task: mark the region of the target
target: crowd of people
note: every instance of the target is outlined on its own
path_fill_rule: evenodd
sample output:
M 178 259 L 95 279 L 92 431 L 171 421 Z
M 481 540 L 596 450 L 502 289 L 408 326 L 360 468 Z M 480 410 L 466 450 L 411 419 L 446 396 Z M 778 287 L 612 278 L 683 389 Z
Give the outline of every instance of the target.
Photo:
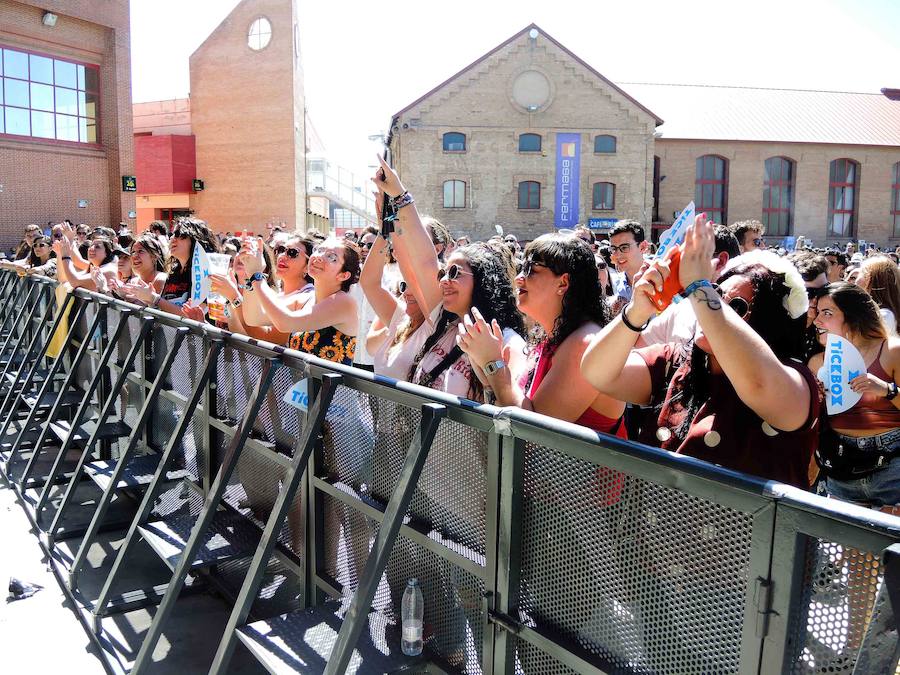
M 273 230 L 268 236 L 216 234 L 199 218 L 179 218 L 172 227 L 158 221 L 137 237 L 128 230 L 61 223 L 46 229 L 28 224 L 18 251 L 0 265 L 201 321 L 334 361 L 480 402 L 519 407 L 741 471 L 890 511 L 900 504 L 900 399 L 895 382 L 900 364 L 900 272 L 896 251 L 882 252 L 873 245 L 812 249 L 800 238 L 794 251 L 766 247 L 762 223 L 747 220 L 726 228 L 698 214 L 675 258 L 657 257 L 639 222 L 621 221 L 601 240 L 588 227 L 542 235 L 523 247 L 512 233 L 474 242 L 468 234 L 454 237 L 439 220 L 421 215 L 397 174 L 384 162 L 374 180 L 379 212 L 386 201 L 395 215 L 391 228 L 375 227 L 341 237 Z M 843 336 L 863 354 L 868 371 L 849 383 L 863 398 L 850 410 L 830 417 L 825 411 L 823 385 L 815 375 L 822 366 L 826 334 Z M 229 273 L 211 275 L 212 291 L 225 305 L 214 318 L 207 305 L 190 302 L 192 256 L 196 247 L 230 256 Z M 680 290 L 661 313 L 659 298 L 671 286 Z

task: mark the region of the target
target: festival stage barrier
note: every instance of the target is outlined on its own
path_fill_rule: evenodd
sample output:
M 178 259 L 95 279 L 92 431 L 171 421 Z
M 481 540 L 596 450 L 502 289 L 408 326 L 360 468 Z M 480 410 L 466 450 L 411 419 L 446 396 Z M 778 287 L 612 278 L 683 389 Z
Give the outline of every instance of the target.
M 146 672 L 164 633 L 172 643 L 173 612 L 199 590 L 215 588 L 231 611 L 208 672 L 226 673 L 236 649 L 246 649 L 271 672 L 646 673 L 892 673 L 899 655 L 896 622 L 900 598 L 900 519 L 741 474 L 525 411 L 480 405 L 81 290 L 57 300 L 54 281 L 0 272 L 0 468 L 18 494 L 82 620 L 114 672 Z M 409 658 L 400 651 L 400 599 L 408 578 L 419 578 L 425 598 L 425 652 Z M 165 562 L 163 575 L 137 575 L 145 557 Z M 138 632 L 132 614 L 151 609 L 149 623 Z M 50 344 L 64 334 L 66 349 L 54 359 Z M 101 565 L 89 563 L 98 546 L 107 553 Z

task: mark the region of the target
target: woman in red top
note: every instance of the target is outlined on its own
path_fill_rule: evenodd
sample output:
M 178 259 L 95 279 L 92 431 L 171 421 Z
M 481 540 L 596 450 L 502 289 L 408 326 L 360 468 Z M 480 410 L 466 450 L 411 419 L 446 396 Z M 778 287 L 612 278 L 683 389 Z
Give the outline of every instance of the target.
M 625 403 L 599 391 L 579 372 L 582 355 L 594 335 L 610 321 L 609 309 L 601 293 L 594 256 L 588 244 L 576 236 L 553 233 L 541 236 L 526 246 L 523 268 L 516 278 L 518 308 L 541 328 L 541 338 L 532 351 L 534 366 L 520 382 L 514 382 L 505 364 L 509 358 L 502 346 L 502 331 L 495 320 L 488 326 L 475 306 L 460 325 L 459 345 L 484 375 L 499 405 L 520 407 L 625 438 L 626 434 L 622 418 Z

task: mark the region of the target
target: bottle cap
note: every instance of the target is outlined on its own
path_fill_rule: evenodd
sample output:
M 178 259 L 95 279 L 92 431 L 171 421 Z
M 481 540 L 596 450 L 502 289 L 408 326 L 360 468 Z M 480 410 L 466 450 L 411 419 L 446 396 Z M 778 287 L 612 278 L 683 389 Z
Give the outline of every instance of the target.
M 410 578 L 408 581 L 408 586 L 419 586 L 419 580 L 416 578 Z

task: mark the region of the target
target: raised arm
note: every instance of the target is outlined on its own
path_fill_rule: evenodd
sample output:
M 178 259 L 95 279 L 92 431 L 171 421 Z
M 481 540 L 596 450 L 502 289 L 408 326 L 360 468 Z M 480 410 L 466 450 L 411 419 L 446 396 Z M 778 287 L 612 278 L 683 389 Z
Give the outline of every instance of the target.
M 380 235 L 374 243 L 361 271 L 359 283 L 367 299 L 384 326 L 388 325 L 396 310 L 398 303 L 393 294 L 382 287 L 382 277 L 387 255 L 388 244 Z
M 782 431 L 792 431 L 801 427 L 808 418 L 811 392 L 805 380 L 797 370 L 782 363 L 762 337 L 728 305 L 711 285 L 697 287 L 689 296 L 703 334 L 708 341 L 712 353 L 742 401 L 771 426 Z M 714 244 L 713 225 L 699 215 L 687 232 L 679 270 L 680 283 L 684 289 L 699 281 L 709 281 L 713 272 Z
M 410 283 L 417 300 L 427 316 L 441 301 L 442 296 L 439 283 L 437 279 L 438 265 L 437 254 L 431 239 L 419 216 L 415 202 L 399 210 L 394 232 L 391 238 L 394 245 L 394 253 L 404 279 Z M 379 157 L 384 178 L 377 174 L 373 179 L 377 189 L 392 198 L 398 197 L 406 191 L 397 174 L 383 159 Z

